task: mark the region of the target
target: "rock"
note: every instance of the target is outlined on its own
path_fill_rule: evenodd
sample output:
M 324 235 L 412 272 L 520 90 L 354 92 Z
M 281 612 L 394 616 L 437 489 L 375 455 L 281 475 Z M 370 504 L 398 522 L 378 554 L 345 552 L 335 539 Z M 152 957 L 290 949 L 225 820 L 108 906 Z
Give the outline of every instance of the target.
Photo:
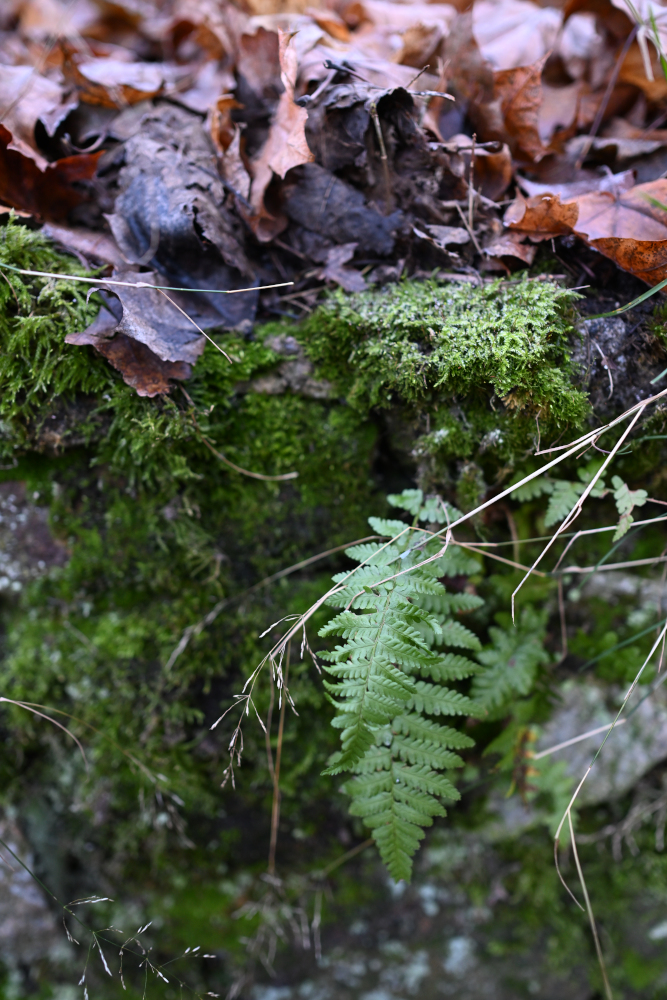
M 0 960 L 11 968 L 29 965 L 57 955 L 64 947 L 64 934 L 55 915 L 49 907 L 44 893 L 28 872 L 0 844 Z M 33 858 L 17 826 L 6 818 L 0 821 L 0 837 L 5 841 L 29 869 L 33 867 Z
M 63 565 L 68 559 L 66 547 L 52 536 L 48 522 L 48 507 L 37 506 L 38 494 L 29 499 L 25 483 L 18 481 L 0 482 L 0 592 L 19 592 L 25 583 L 42 575 L 51 567 Z

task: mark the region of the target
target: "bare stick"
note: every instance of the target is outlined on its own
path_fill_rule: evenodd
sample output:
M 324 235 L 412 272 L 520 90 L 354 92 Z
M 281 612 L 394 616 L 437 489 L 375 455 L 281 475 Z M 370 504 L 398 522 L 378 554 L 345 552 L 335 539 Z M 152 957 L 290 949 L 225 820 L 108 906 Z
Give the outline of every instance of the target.
M 280 811 L 280 791 L 279 784 L 283 739 L 284 729 L 285 709 L 287 700 L 286 693 L 291 650 L 291 641 L 287 646 L 287 650 L 283 683 L 282 687 L 279 724 L 274 771 L 272 813 L 270 841 L 267 873 L 273 875 L 275 871 L 275 862 Z
M 603 979 L 607 1000 L 613 1000 L 613 995 L 607 974 L 595 920 L 588 893 L 586 884 L 578 855 L 571 814 L 572 813 L 568 812 L 568 817 L 573 853 L 586 905 L 586 909 L 594 940 L 598 961 Z
M 548 756 L 560 750 L 576 744 L 611 729 L 614 723 L 610 722 L 608 724 L 598 727 L 532 755 L 532 760 L 538 760 Z M 621 719 L 615 724 L 618 726 L 626 723 L 628 719 Z
M 135 288 L 146 288 L 167 291 L 214 294 L 234 294 L 253 291 L 261 291 L 269 289 L 294 285 L 293 281 L 284 282 L 262 286 L 253 286 L 245 288 L 224 290 L 220 289 L 184 287 L 174 286 L 159 286 L 144 281 L 132 282 L 106 278 L 91 278 L 80 276 L 23 269 L 4 263 L 3 267 L 24 275 L 53 278 L 61 280 L 81 282 L 91 284 L 111 285 Z

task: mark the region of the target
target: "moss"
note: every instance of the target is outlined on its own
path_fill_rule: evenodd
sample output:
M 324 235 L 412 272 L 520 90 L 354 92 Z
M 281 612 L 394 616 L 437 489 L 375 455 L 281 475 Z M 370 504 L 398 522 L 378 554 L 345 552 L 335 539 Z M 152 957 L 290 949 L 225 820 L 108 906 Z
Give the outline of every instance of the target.
M 229 953 L 238 955 L 244 927 L 229 914 L 245 890 L 238 873 L 259 871 L 267 853 L 271 788 L 260 727 L 246 727 L 246 751 L 235 794 L 218 789 L 230 731 L 228 723 L 208 731 L 267 648 L 258 637 L 269 623 L 310 605 L 326 586 L 332 566 L 289 577 L 251 599 L 240 596 L 258 580 L 307 556 L 366 533 L 366 514 L 380 511 L 374 466 L 379 430 L 405 430 L 406 481 L 417 463 L 420 477 L 444 483 L 470 509 L 488 485 L 508 479 L 512 465 L 523 465 L 537 430 L 555 436 L 586 419 L 586 398 L 571 385 L 567 356 L 573 297 L 548 282 L 496 283 L 481 287 L 409 283 L 353 297 L 333 296 L 299 328 L 271 324 L 249 340 L 218 331 L 234 365 L 208 346 L 187 385 L 201 431 L 238 466 L 269 474 L 299 471 L 291 483 L 265 483 L 241 477 L 213 457 L 196 430 L 188 401 L 178 390 L 157 400 L 140 399 L 92 349 L 67 346 L 64 334 L 90 324 L 98 306 L 83 285 L 18 276 L 7 269 L 0 290 L 0 439 L 4 480 L 21 480 L 49 506 L 52 532 L 66 545 L 70 559 L 12 597 L 0 596 L 2 695 L 46 704 L 74 716 L 73 730 L 83 739 L 92 768 L 88 776 L 72 744 L 18 708 L 2 714 L 1 801 L 15 804 L 29 826 L 28 800 L 40 801 L 34 822 L 44 831 L 43 875 L 69 898 L 99 891 L 106 878 L 120 891 L 138 885 L 145 919 L 165 913 L 165 958 L 191 944 L 216 946 L 212 927 L 222 934 Z M 318 676 L 295 652 L 290 673 L 299 715 L 287 715 L 283 763 L 279 867 L 311 868 L 321 856 L 335 860 L 345 804 L 318 776 L 335 742 Z M 529 935 L 553 905 L 554 954 L 582 936 L 549 866 L 548 849 L 539 843 L 524 861 L 529 873 L 511 889 Z M 264 341 L 282 330 L 298 337 L 322 376 L 334 381 L 340 397 L 317 401 L 291 393 L 264 395 L 238 387 L 275 370 L 283 361 Z M 72 258 L 56 253 L 40 235 L 13 223 L 0 231 L 0 264 L 80 275 Z M 580 659 L 598 654 L 612 630 L 621 639 L 632 631 L 611 611 L 596 630 L 574 637 L 572 645 Z M 226 599 L 235 599 L 167 670 L 165 664 L 184 630 Z M 506 606 L 517 577 L 509 573 L 476 581 L 488 599 L 486 615 Z M 520 536 L 539 535 L 539 501 L 514 510 Z M 523 601 L 544 602 L 554 584 L 535 580 L 523 590 Z M 352 910 L 369 888 L 348 878 L 341 899 Z M 91 875 L 71 874 L 70 854 L 84 858 Z M 270 691 L 258 689 L 257 710 L 266 715 Z M 177 830 L 187 816 L 183 831 L 197 846 L 188 848 Z M 153 781 L 123 751 L 151 770 Z
M 304 324 L 301 333 L 310 354 L 339 383 L 350 402 L 362 409 L 372 406 L 386 406 L 399 400 L 418 406 L 431 406 L 439 400 L 481 392 L 504 399 L 507 410 L 536 415 L 559 426 L 580 422 L 587 412 L 585 396 L 570 385 L 566 343 L 572 332 L 572 304 L 578 296 L 547 281 L 496 282 L 478 287 L 470 283 L 441 285 L 434 281 L 407 282 L 347 297 L 339 291 Z

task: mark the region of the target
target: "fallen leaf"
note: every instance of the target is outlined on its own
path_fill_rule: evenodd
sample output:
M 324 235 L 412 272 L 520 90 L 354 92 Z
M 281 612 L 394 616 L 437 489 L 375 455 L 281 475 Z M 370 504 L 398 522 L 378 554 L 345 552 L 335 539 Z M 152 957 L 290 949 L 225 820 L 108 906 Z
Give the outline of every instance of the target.
M 529 266 L 533 263 L 537 250 L 537 245 L 523 242 L 525 238 L 522 234 L 511 231 L 501 234 L 484 248 L 484 253 L 489 256 L 500 258 L 508 256 L 519 259 Z
M 281 31 L 279 35 L 279 54 L 284 92 L 280 97 L 274 118 L 271 124 L 268 137 L 259 155 L 252 162 L 252 181 L 249 200 L 254 214 L 249 221 L 259 241 L 267 242 L 285 228 L 284 220 L 268 211 L 264 203 L 265 192 L 274 175 L 284 178 L 288 170 L 314 160 L 314 156 L 307 143 L 305 129 L 308 112 L 294 102 L 294 91 L 298 71 L 296 54 L 290 36 Z
M 290 186 L 284 190 L 285 208 L 287 215 L 302 226 L 338 244 L 357 242 L 360 250 L 364 252 L 387 256 L 393 251 L 396 231 L 402 223 L 402 213 L 397 211 L 385 217 L 367 204 L 363 194 L 352 186 L 315 163 L 302 165 L 290 174 Z
M 92 231 L 81 227 L 70 227 L 46 222 L 41 231 L 43 235 L 79 256 L 84 266 L 90 266 L 88 257 L 119 268 L 123 268 L 128 264 L 123 258 L 113 238 L 105 233 Z
M 571 200 L 581 195 L 593 192 L 614 192 L 619 193 L 628 190 L 634 186 L 634 173 L 631 169 L 617 174 L 606 173 L 601 175 L 585 177 L 577 181 L 558 184 L 549 184 L 539 183 L 517 175 L 517 181 L 522 190 L 530 197 L 542 195 L 556 195 L 563 201 Z
M 148 287 L 123 287 L 108 285 L 108 292 L 121 302 L 122 316 L 114 329 L 143 344 L 163 361 L 194 363 L 204 350 L 206 340 L 199 332 L 194 323 L 169 301 L 170 298 L 186 311 L 202 319 L 188 301 L 177 293 L 168 292 L 169 298 L 156 289 Z M 140 281 L 153 285 L 160 283 L 158 275 L 154 272 L 138 273 L 132 270 L 124 270 L 113 273 L 114 280 L 136 282 Z M 212 325 L 210 319 L 198 325 Z
M 573 79 L 578 81 L 585 77 L 590 68 L 591 60 L 604 49 L 604 36 L 598 31 L 595 14 L 588 12 L 573 13 L 565 22 L 556 44 L 556 52 L 562 60 L 569 76 Z
M 108 221 L 119 248 L 128 261 L 157 267 L 168 280 L 162 283 L 197 288 L 231 289 L 254 284 L 253 271 L 243 248 L 244 233 L 240 222 L 225 204 L 225 192 L 217 173 L 216 157 L 210 140 L 199 117 L 181 108 L 163 105 L 143 117 L 140 131 L 125 143 L 125 164 L 118 177 L 119 193 Z M 199 298 L 208 304 L 226 326 L 248 325 L 254 318 L 257 301 L 257 292 L 240 295 L 202 294 Z
M 334 282 L 348 292 L 358 292 L 366 290 L 367 286 L 363 275 L 354 269 L 345 267 L 346 263 L 352 259 L 358 244 L 354 242 L 333 247 L 328 251 L 325 265 L 319 273 L 320 279 Z
M 280 76 L 281 70 L 280 45 L 278 33 L 259 25 L 253 34 L 243 33 L 239 41 L 236 63 L 237 72 L 254 93 L 260 96 L 273 98 L 276 94 L 276 83 Z
M 413 228 L 414 233 L 421 238 L 429 240 L 435 245 L 443 250 L 452 245 L 466 245 L 470 240 L 470 236 L 466 228 L 438 225 L 427 225 L 428 235 L 417 228 Z
M 177 0 L 172 13 L 171 31 L 175 42 L 187 38 L 201 47 L 210 58 L 220 60 L 233 55 L 237 49 L 237 40 L 246 26 L 249 19 L 245 13 L 231 3 L 221 3 L 216 0 Z
M 525 0 L 476 0 L 472 8 L 472 21 L 474 35 L 483 57 L 497 70 L 505 71 L 530 66 L 542 61 L 553 48 L 561 26 L 562 14 L 552 7 L 542 7 Z
M 35 127 L 38 121 L 42 121 L 48 136 L 53 136 L 58 126 L 77 105 L 78 98 L 65 98 L 64 88 L 52 80 L 42 75 L 29 66 L 3 66 L 0 75 L 0 120 L 13 137 L 10 147 L 33 159 L 42 171 L 46 169 L 48 162 L 38 149 L 35 137 Z
M 499 102 L 504 128 L 515 156 L 524 157 L 532 161 L 538 161 L 548 152 L 540 138 L 539 121 L 542 98 L 541 74 L 546 60 L 546 55 L 531 65 L 501 71 L 494 74 L 494 97 Z
M 116 318 L 106 309 L 102 307 L 96 319 L 84 332 L 67 334 L 66 343 L 76 346 L 92 346 L 121 373 L 125 382 L 136 390 L 139 396 L 152 397 L 169 392 L 173 387 L 171 380 L 187 380 L 191 373 L 191 365 L 182 361 L 175 362 L 161 360 L 146 345 L 122 332 L 116 332 L 118 328 Z
M 39 218 L 57 221 L 66 219 L 70 210 L 84 202 L 90 196 L 84 187 L 94 176 L 101 152 L 64 158 L 48 165 L 41 171 L 32 156 L 23 154 L 12 148 L 12 134 L 0 123 L 0 202 L 34 215 Z
M 527 234 L 540 236 L 544 239 L 573 232 L 578 218 L 578 206 L 573 200 L 563 204 L 557 195 L 543 194 L 527 199 L 520 193 L 507 209 L 504 216 L 504 223 L 507 227 Z
M 135 104 L 155 96 L 161 92 L 165 83 L 164 74 L 158 63 L 129 62 L 110 58 L 99 58 L 78 62 L 70 48 L 63 68 L 67 78 L 77 88 L 81 100 L 91 104 L 120 109 L 125 106 Z
M 230 190 L 247 203 L 251 180 L 241 153 L 241 145 L 242 131 L 239 125 L 234 122 L 231 116 L 232 109 L 241 109 L 242 105 L 229 95 L 223 95 L 216 102 L 209 114 L 208 121 L 209 131 L 219 155 L 219 167 L 221 176 Z
M 344 20 L 332 10 L 321 10 L 310 6 L 305 13 L 324 31 L 340 42 L 350 42 L 350 31 Z
M 580 83 L 576 82 L 567 86 L 555 87 L 542 84 L 541 100 L 538 115 L 538 131 L 540 139 L 544 145 L 548 145 L 557 130 L 566 130 L 572 134 L 571 129 L 576 125 L 581 101 L 582 87 Z
M 667 200 L 667 180 L 661 179 L 622 191 L 593 191 L 564 202 L 556 195 L 538 195 L 525 200 L 521 194 L 507 210 L 504 221 L 511 229 L 544 239 L 560 233 L 570 232 L 580 236 L 591 246 L 614 261 L 618 266 L 650 284 L 655 284 L 667 277 L 667 209 L 660 208 L 656 203 L 666 204 Z

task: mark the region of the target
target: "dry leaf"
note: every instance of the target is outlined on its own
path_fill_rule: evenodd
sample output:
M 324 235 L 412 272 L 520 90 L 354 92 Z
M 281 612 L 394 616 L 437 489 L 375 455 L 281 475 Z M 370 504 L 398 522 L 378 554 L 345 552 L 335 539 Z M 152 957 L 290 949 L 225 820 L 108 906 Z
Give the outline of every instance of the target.
M 542 61 L 553 48 L 561 26 L 562 14 L 552 7 L 542 7 L 525 0 L 477 0 L 472 7 L 472 19 L 474 35 L 483 57 L 497 70 L 508 70 L 529 66 Z
M 42 121 L 49 136 L 53 135 L 61 121 L 77 106 L 78 98 L 65 99 L 63 87 L 37 72 L 30 66 L 3 66 L 0 75 L 0 119 L 13 138 L 10 148 L 32 158 L 41 170 L 45 170 L 48 162 L 38 150 L 35 137 L 35 127 L 38 120 Z
M 284 88 L 265 144 L 259 155 L 252 163 L 253 177 L 250 194 L 250 201 L 254 214 L 250 221 L 256 236 L 263 242 L 269 241 L 286 226 L 284 221 L 268 212 L 264 204 L 264 194 L 274 174 L 284 178 L 287 171 L 302 164 L 315 160 L 306 140 L 305 129 L 308 113 L 294 102 L 294 92 L 297 76 L 297 58 L 291 37 L 281 31 L 279 35 L 279 50 L 281 69 L 281 78 Z
M 503 220 L 505 225 L 512 229 L 528 234 L 541 236 L 545 239 L 550 237 L 572 233 L 578 219 L 578 210 L 576 202 L 572 201 L 562 204 L 558 195 L 545 194 L 525 199 L 521 193 L 507 209 Z
M 504 127 L 515 156 L 524 157 L 533 161 L 539 161 L 547 152 L 540 137 L 539 128 L 539 119 L 542 100 L 542 89 L 541 76 L 543 67 L 546 60 L 546 55 L 533 64 L 515 69 L 504 70 L 494 74 L 494 95 L 500 106 Z
M 542 195 L 556 195 L 563 201 L 568 201 L 588 193 L 608 191 L 618 193 L 628 190 L 634 186 L 634 171 L 630 170 L 615 174 L 605 174 L 594 176 L 586 176 L 579 180 L 566 183 L 546 184 L 533 181 L 518 175 L 517 180 L 520 187 L 530 197 Z
M 39 218 L 57 221 L 64 220 L 71 209 L 85 201 L 89 196 L 84 185 L 91 180 L 95 173 L 101 152 L 68 157 L 47 165 L 44 171 L 40 170 L 32 155 L 25 155 L 13 149 L 13 136 L 4 126 L 0 124 L 0 203 L 28 212 Z
M 529 266 L 533 263 L 537 250 L 537 246 L 523 241 L 525 237 L 519 233 L 510 231 L 501 234 L 488 245 L 484 249 L 485 254 L 492 257 L 502 258 L 507 256 L 519 259 Z
M 199 117 L 180 108 L 162 105 L 143 117 L 140 130 L 125 143 L 126 164 L 120 172 L 114 213 L 107 218 L 114 236 L 126 260 L 156 267 L 169 279 L 162 283 L 188 287 L 229 289 L 253 285 L 253 270 L 244 251 L 242 225 L 225 204 L 225 192 L 217 174 L 216 158 L 209 138 Z M 209 304 L 220 322 L 230 327 L 246 326 L 254 320 L 257 301 L 257 293 L 228 296 L 202 293 L 197 299 Z
M 46 222 L 41 231 L 43 235 L 79 256 L 84 266 L 90 266 L 88 258 L 108 264 L 118 268 L 124 268 L 127 264 L 120 252 L 113 238 L 105 233 L 93 231 L 79 227 L 75 228 Z
M 164 86 L 164 73 L 158 63 L 128 62 L 110 58 L 99 58 L 78 62 L 70 49 L 64 68 L 67 77 L 76 87 L 82 100 L 89 104 L 121 109 L 125 106 L 135 104 L 155 96 L 161 92 Z
M 176 362 L 160 360 L 146 345 L 124 333 L 117 332 L 118 326 L 116 318 L 106 309 L 102 307 L 96 319 L 84 332 L 67 334 L 66 343 L 77 346 L 92 346 L 121 373 L 125 382 L 136 390 L 139 396 L 152 397 L 170 392 L 172 386 L 170 379 L 187 380 L 191 375 L 191 366 L 186 362 L 180 361 Z
M 357 242 L 353 242 L 333 247 L 328 251 L 325 265 L 319 273 L 320 279 L 334 282 L 349 292 L 358 292 L 366 290 L 367 286 L 363 275 L 352 268 L 343 266 L 353 258 L 357 246 Z

